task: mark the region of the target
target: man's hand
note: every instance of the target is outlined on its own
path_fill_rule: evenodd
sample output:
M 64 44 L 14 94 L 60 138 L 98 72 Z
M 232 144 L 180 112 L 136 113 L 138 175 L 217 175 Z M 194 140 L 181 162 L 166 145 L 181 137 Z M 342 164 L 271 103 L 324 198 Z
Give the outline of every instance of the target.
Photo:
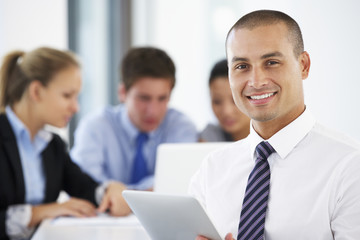
M 235 240 L 232 235 L 231 233 L 228 233 L 225 238 L 225 240 Z M 202 236 L 199 236 L 195 239 L 198 240 L 211 240 Z
M 98 209 L 99 212 L 104 212 L 107 210 L 109 211 L 111 215 L 116 216 L 125 216 L 131 213 L 131 210 L 128 205 L 124 199 L 122 195 L 123 190 L 126 190 L 126 186 L 123 184 L 119 182 L 111 182 L 108 186 L 106 192 Z

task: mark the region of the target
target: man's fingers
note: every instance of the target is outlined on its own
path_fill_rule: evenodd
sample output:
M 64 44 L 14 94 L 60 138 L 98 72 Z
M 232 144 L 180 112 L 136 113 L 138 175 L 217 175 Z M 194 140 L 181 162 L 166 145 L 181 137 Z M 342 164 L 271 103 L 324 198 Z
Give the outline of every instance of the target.
M 233 235 L 230 233 L 228 233 L 225 238 L 225 240 L 234 240 Z
M 202 236 L 197 236 L 195 240 L 209 240 L 209 239 Z

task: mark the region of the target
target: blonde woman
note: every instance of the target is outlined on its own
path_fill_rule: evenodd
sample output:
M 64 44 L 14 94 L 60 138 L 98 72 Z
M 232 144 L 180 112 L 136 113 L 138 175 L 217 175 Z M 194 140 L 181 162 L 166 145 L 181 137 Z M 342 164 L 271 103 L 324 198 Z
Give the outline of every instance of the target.
M 61 127 L 66 126 L 73 115 L 79 108 L 77 99 L 81 86 L 81 77 L 80 66 L 75 56 L 69 52 L 43 47 L 26 53 L 22 51 L 14 51 L 5 56 L 0 73 L 0 105 L 1 109 L 0 120 L 0 239 L 25 239 L 29 237 L 34 229 L 43 219 L 66 215 L 81 217 L 94 216 L 97 211 L 103 211 L 107 209 L 114 215 L 127 215 L 130 211 L 122 198 L 121 193 L 124 188 L 122 184 L 113 182 L 105 185 L 100 185 L 87 175 L 83 173 L 77 165 L 72 162 L 60 137 L 44 130 L 45 124 Z M 56 201 L 61 190 L 65 190 L 72 198 L 67 202 L 60 204 Z M 101 202 L 100 207 L 96 210 L 96 205 Z M 105 196 L 103 195 L 106 185 L 107 189 Z

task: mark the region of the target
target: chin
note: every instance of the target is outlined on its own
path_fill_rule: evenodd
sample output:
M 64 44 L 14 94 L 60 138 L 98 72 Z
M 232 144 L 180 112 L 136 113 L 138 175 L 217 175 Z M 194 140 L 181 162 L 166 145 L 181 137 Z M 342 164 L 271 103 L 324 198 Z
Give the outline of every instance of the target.
M 144 128 L 142 131 L 146 132 L 150 132 L 156 130 L 157 127 L 146 127 L 148 128 Z
M 225 128 L 223 128 L 225 132 L 231 135 L 235 132 L 237 132 L 233 129 Z
M 57 128 L 63 128 L 67 126 L 68 125 L 68 121 L 63 121 L 65 122 L 59 122 L 52 124 L 51 125 Z

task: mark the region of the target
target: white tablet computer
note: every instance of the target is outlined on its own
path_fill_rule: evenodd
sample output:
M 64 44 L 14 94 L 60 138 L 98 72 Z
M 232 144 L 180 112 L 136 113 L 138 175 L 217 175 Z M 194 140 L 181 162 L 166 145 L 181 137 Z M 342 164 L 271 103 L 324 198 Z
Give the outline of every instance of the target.
M 194 240 L 199 234 L 213 240 L 219 240 L 223 239 L 201 205 L 198 200 L 193 197 L 185 195 L 173 195 L 144 191 L 140 191 L 124 190 L 123 195 L 130 207 L 152 239 L 157 240 Z

